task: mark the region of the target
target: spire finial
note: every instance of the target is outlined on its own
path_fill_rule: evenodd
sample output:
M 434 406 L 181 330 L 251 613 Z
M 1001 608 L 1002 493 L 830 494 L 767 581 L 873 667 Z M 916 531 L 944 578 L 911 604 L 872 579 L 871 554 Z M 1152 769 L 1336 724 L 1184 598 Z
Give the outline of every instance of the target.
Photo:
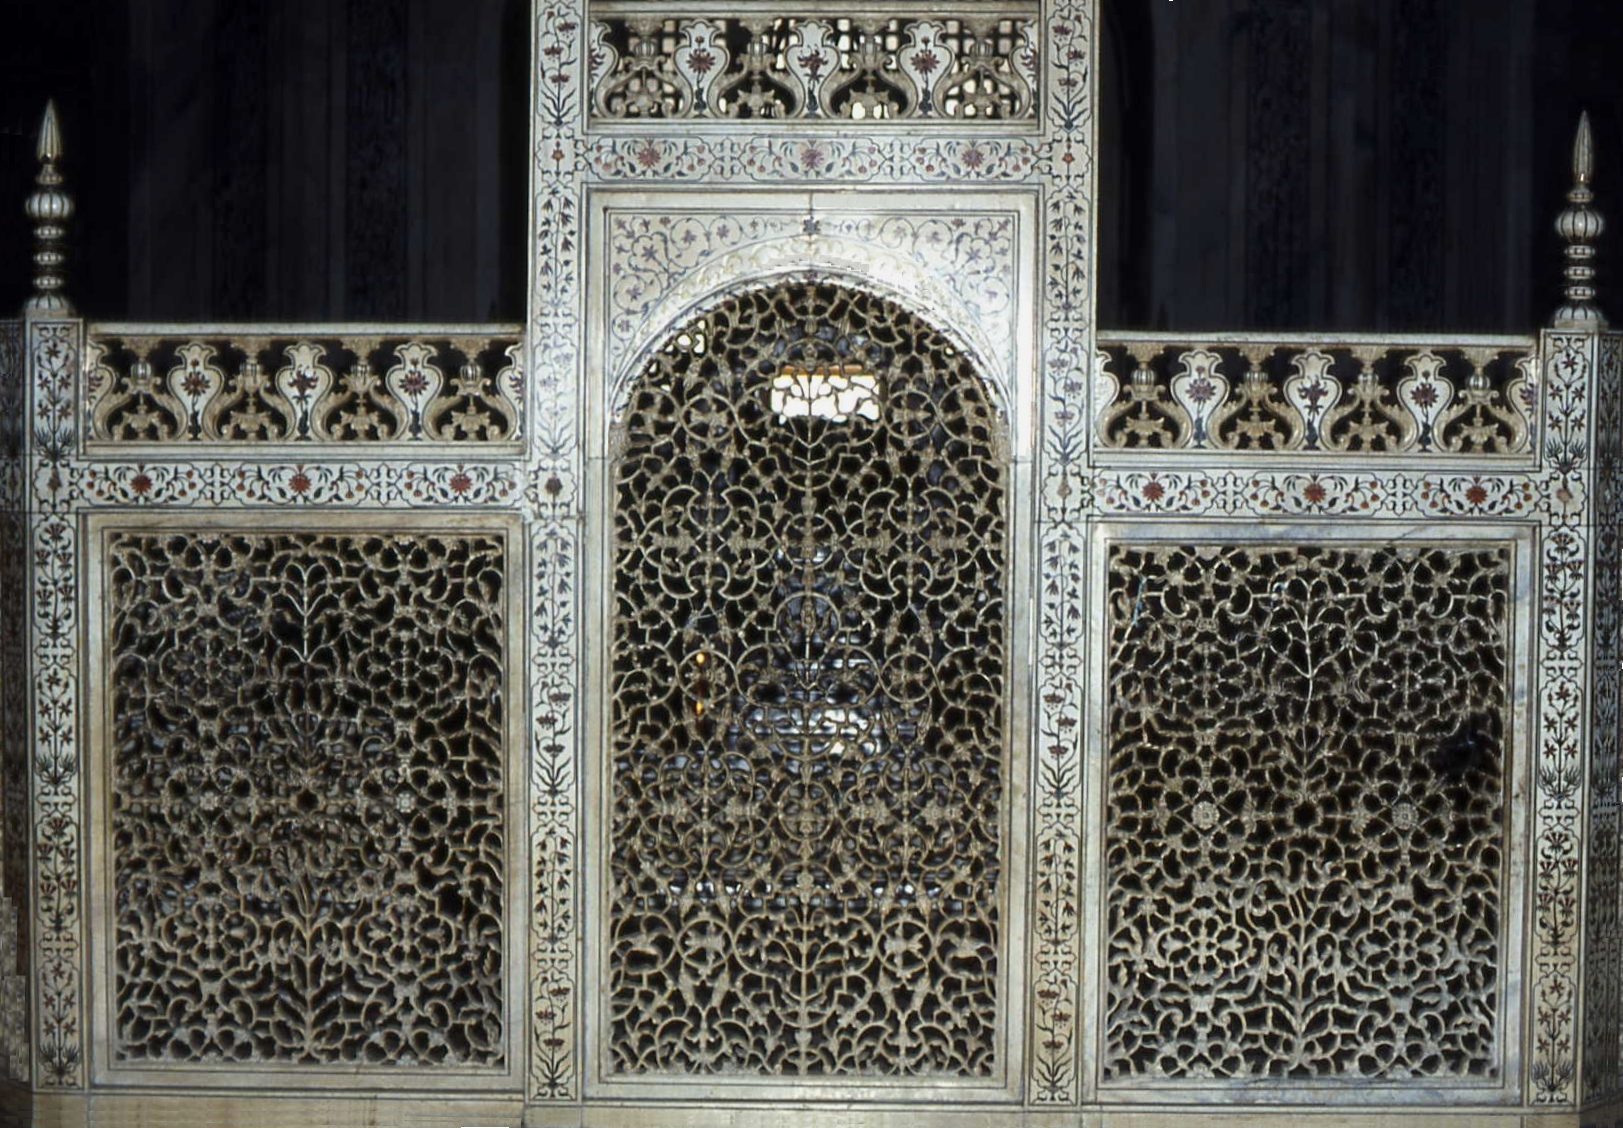
M 1555 315 L 1551 325 L 1558 329 L 1597 329 L 1606 327 L 1607 321 L 1595 304 L 1594 275 L 1595 242 L 1605 230 L 1604 218 L 1591 206 L 1594 197 L 1590 187 L 1593 174 L 1593 139 L 1589 118 L 1586 111 L 1580 118 L 1574 145 L 1572 164 L 1574 183 L 1567 196 L 1568 204 L 1557 219 L 1556 230 L 1566 243 L 1565 302 Z
M 65 281 L 65 246 L 66 224 L 73 214 L 72 198 L 60 188 L 63 178 L 56 164 L 62 155 L 61 128 L 54 100 L 47 103 L 41 124 L 36 152 L 40 165 L 35 192 L 27 199 L 25 211 L 35 227 L 35 248 L 33 259 L 35 265 L 34 292 L 26 304 L 29 311 L 57 314 L 70 314 L 73 308 L 62 292 Z
M 37 159 L 43 164 L 53 165 L 61 156 L 61 137 L 59 117 L 55 102 L 51 98 L 46 105 L 39 133 L 36 151 Z

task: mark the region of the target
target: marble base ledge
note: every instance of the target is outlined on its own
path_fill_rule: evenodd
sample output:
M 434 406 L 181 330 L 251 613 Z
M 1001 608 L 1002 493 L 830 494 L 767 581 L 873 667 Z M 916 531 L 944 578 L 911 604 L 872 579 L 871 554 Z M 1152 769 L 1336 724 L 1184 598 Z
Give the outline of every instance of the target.
M 914 1128 L 1591 1128 L 1591 1122 L 1575 1112 L 1537 1112 L 1499 1109 L 1327 1111 L 1293 1108 L 1250 1110 L 1185 1108 L 1148 1111 L 1031 1111 L 991 1108 L 971 1110 L 863 1107 L 828 1108 L 655 1106 L 592 1106 L 585 1109 L 528 1107 L 524 1128 L 789 1128 Z M 1622 1120 L 1599 1123 L 1593 1128 L 1623 1128 Z
M 1005 1109 L 829 1108 L 655 1106 L 523 1107 L 515 1100 L 443 1097 L 249 1097 L 225 1095 L 129 1094 L 45 1095 L 0 1088 L 0 1128 L 423 1128 L 788 1128 L 970 1128 L 1623 1128 L 1623 1103 L 1578 1113 L 1493 1110 L 1416 1111 L 1202 1110 L 1042 1112 Z
M 0 1128 L 118 1128 L 459 1128 L 475 1126 L 518 1128 L 524 1123 L 521 1100 L 440 1096 L 412 1097 L 364 1096 L 330 1097 L 315 1096 L 259 1097 L 219 1094 L 200 1095 L 99 1093 L 91 1095 L 60 1096 L 38 1094 L 33 1097 L 31 1112 L 9 1119 L 0 1114 Z

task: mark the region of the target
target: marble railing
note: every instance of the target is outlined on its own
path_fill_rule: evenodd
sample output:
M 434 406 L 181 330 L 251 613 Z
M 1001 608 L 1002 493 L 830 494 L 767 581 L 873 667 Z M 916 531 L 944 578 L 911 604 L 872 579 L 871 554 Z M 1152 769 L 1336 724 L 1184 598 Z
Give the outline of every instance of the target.
M 1450 455 L 1528 457 L 1534 453 L 1539 401 L 1536 338 L 1513 336 L 1434 338 L 1386 335 L 1261 336 L 1245 334 L 1190 335 L 1105 332 L 1097 340 L 1094 401 L 1095 449 L 1231 452 L 1314 452 L 1321 455 Z
M 446 443 L 479 444 L 516 442 L 523 436 L 522 328 L 517 325 L 390 325 L 384 324 L 252 325 L 110 324 L 89 325 L 84 364 L 84 429 L 90 444 L 247 442 Z

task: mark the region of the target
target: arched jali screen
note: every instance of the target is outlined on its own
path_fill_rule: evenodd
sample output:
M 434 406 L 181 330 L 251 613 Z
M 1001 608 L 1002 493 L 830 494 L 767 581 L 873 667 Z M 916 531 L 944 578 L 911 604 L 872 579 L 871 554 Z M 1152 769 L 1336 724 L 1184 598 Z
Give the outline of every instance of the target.
M 1004 421 L 967 356 L 943 334 L 889 300 L 824 282 L 792 281 L 729 298 L 684 326 L 648 361 L 614 432 L 608 930 L 610 1060 L 616 1073 L 715 1073 L 801 1077 L 924 1075 L 986 1078 L 996 1070 L 1005 859 L 998 814 L 1004 785 L 1008 448 Z

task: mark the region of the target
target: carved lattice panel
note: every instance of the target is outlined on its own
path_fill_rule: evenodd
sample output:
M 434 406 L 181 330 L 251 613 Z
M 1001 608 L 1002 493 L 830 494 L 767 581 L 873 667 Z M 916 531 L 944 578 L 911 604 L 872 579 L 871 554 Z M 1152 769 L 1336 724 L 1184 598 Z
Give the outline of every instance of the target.
M 1505 546 L 1116 546 L 1108 557 L 1107 1014 L 1102 1073 L 1107 1080 L 1269 1078 L 1480 1079 L 1499 1075 L 1505 796 L 1512 552 Z
M 113 1059 L 125 1065 L 228 1063 L 414 1067 L 499 1066 L 506 1061 L 504 738 L 506 633 L 504 536 L 490 533 L 163 532 L 110 530 L 106 536 L 112 918 Z
M 927 1074 L 986 1078 L 996 1069 L 1002 867 L 999 821 L 1004 736 L 1006 455 L 1003 423 L 966 358 L 941 335 L 887 300 L 819 284 L 789 284 L 733 299 L 690 324 L 651 360 L 632 392 L 615 440 L 609 924 L 610 1054 L 614 1071 L 831 1076 Z

